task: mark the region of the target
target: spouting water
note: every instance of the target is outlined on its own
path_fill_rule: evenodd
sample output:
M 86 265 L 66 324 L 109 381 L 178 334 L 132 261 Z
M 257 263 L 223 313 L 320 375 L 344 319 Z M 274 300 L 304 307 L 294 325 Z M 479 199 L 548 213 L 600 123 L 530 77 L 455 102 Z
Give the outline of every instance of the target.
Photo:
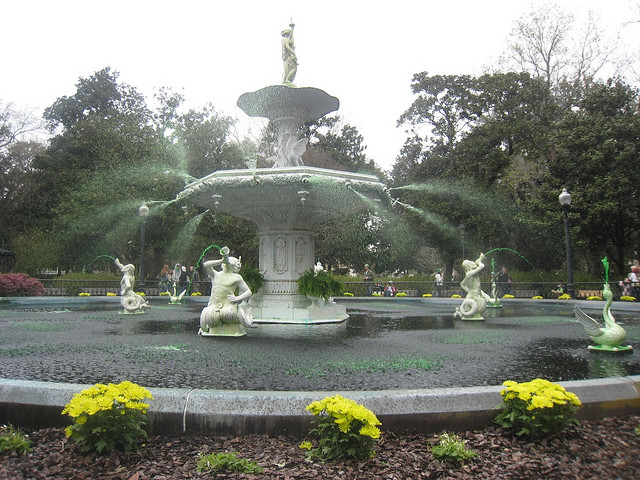
M 85 270 L 89 269 L 90 266 L 96 261 L 101 258 L 108 258 L 114 261 L 117 259 L 114 257 L 109 255 L 103 254 L 104 255 L 100 255 L 90 262 L 89 263 L 85 268 Z
M 183 258 L 187 251 L 197 229 L 204 216 L 208 211 L 208 210 L 191 218 L 180 231 L 171 244 L 168 250 L 169 256 L 173 256 L 175 258 Z

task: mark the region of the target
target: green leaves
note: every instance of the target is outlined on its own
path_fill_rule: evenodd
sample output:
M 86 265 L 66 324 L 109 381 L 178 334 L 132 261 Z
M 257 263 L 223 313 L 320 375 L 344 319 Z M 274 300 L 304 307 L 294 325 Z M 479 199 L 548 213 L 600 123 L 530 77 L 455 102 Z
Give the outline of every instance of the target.
M 444 433 L 438 437 L 438 445 L 432 446 L 431 451 L 432 455 L 437 459 L 443 460 L 449 462 L 461 462 L 467 459 L 473 458 L 477 456 L 475 452 L 467 448 L 464 441 L 459 438 L 459 436 L 452 434 L 445 433 Z
M 220 452 L 209 454 L 199 454 L 197 460 L 197 473 L 201 473 L 207 471 L 220 472 L 229 471 L 255 475 L 263 473 L 263 469 L 255 462 L 239 457 L 235 452 Z
M 15 452 L 21 455 L 26 454 L 31 452 L 30 440 L 18 429 L 10 425 L 0 425 L 0 455 L 9 452 Z

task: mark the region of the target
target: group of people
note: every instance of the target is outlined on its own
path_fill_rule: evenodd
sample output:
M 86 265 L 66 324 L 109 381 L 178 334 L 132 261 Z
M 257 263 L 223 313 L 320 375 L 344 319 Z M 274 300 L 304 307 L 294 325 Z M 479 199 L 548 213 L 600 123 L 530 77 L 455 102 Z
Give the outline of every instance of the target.
M 159 292 L 172 292 L 174 283 L 176 286 L 176 291 L 181 292 L 186 289 L 192 293 L 200 290 L 200 273 L 192 265 L 188 268 L 180 263 L 176 263 L 174 267 L 171 269 L 168 264 L 164 264 L 157 278 L 159 283 Z
M 637 300 L 640 299 L 640 266 L 634 265 L 631 268 L 629 273 L 625 279 L 619 282 L 619 286 L 621 289 L 621 294 L 624 296 L 634 296 Z

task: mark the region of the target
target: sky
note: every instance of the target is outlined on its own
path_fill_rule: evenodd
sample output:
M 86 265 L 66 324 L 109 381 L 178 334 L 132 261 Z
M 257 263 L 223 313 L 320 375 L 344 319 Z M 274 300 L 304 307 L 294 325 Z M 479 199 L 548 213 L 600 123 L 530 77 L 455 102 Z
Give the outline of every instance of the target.
M 39 114 L 59 97 L 74 95 L 79 77 L 87 77 L 107 66 L 120 73 L 119 81 L 134 86 L 150 100 L 159 87 L 168 87 L 186 96 L 186 107 L 198 108 L 211 102 L 219 113 L 238 119 L 235 135 L 258 137 L 265 120 L 250 118 L 235 105 L 240 94 L 282 82 L 281 32 L 294 19 L 298 72 L 294 83 L 299 86 L 319 88 L 340 99 L 339 115 L 363 135 L 367 156 L 386 170 L 392 166 L 408 134 L 395 123 L 415 98 L 409 87 L 414 73 L 481 75 L 505 51 L 505 41 L 515 22 L 541 1 L 535 0 L 401 0 L 375 2 L 356 0 L 326 0 L 313 2 L 304 0 L 252 0 L 218 1 L 112 0 L 105 2 L 82 0 L 24 0 L 1 3 L 0 25 L 5 46 L 0 62 L 0 102 Z M 554 3 L 576 16 L 578 22 L 591 10 L 611 37 L 620 30 L 619 49 L 640 52 L 640 23 L 623 24 L 638 17 L 638 0 L 558 0 Z

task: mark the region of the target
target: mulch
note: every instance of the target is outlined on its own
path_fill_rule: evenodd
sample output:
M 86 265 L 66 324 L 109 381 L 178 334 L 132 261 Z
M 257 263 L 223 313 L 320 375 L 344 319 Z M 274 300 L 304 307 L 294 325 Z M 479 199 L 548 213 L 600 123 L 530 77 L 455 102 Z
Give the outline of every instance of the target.
M 458 434 L 478 456 L 461 464 L 437 461 L 430 453 L 430 448 L 438 442 L 436 434 L 397 434 L 384 432 L 376 448 L 376 455 L 368 461 L 353 461 L 309 462 L 300 448 L 301 439 L 287 436 L 250 435 L 238 437 L 223 437 L 192 435 L 150 437 L 137 452 L 113 452 L 103 455 L 81 453 L 76 444 L 66 438 L 62 429 L 23 430 L 30 436 L 33 452 L 27 455 L 5 454 L 0 456 L 0 479 L 89 479 L 156 480 L 202 478 L 235 479 L 509 479 L 640 479 L 640 436 L 634 432 L 640 423 L 639 415 L 583 421 L 580 426 L 569 428 L 559 434 L 537 441 L 520 440 L 496 426 Z M 232 472 L 210 472 L 196 473 L 196 460 L 199 453 L 212 453 L 222 451 L 237 452 L 240 457 L 257 462 L 265 471 L 260 476 Z

